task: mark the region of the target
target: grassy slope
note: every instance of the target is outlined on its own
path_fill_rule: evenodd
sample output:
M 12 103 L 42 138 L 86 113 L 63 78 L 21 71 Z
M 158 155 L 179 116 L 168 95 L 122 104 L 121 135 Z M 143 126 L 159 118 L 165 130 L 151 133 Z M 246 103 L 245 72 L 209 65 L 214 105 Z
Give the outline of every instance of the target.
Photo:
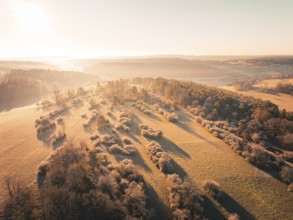
M 164 134 L 164 139 L 159 141 L 164 148 L 177 163 L 176 171 L 183 176 L 186 174 L 192 177 L 196 183 L 200 184 L 204 179 L 213 179 L 220 183 L 221 187 L 228 194 L 226 201 L 223 205 L 229 212 L 237 212 L 245 219 L 256 217 L 258 219 L 287 219 L 293 215 L 293 196 L 287 192 L 287 186 L 283 184 L 259 170 L 245 161 L 245 160 L 232 151 L 224 142 L 216 138 L 206 131 L 191 118 L 187 113 L 181 112 L 181 119 L 177 124 L 168 123 L 165 119 L 158 115 L 152 119 L 140 113 L 137 113 L 141 120 L 155 128 L 160 128 Z M 144 149 L 140 151 L 142 155 L 146 154 Z M 158 184 L 164 189 L 164 182 Z
M 258 219 L 289 219 L 293 214 L 292 210 L 293 196 L 286 191 L 286 186 L 273 178 L 255 168 L 235 153 L 224 143 L 214 137 L 195 122 L 189 114 L 183 111 L 180 112 L 181 120 L 175 124 L 166 121 L 160 114 L 153 113 L 150 117 L 133 109 L 136 115 L 132 129 L 132 133 L 119 132 L 120 137 L 126 136 L 132 139 L 138 150 L 138 154 L 132 158 L 142 173 L 148 185 L 147 190 L 150 202 L 154 207 L 159 219 L 167 218 L 168 214 L 165 208 L 168 204 L 168 196 L 165 181 L 165 177 L 150 160 L 144 147 L 148 140 L 140 136 L 138 129 L 138 124 L 144 122 L 155 128 L 160 129 L 164 132 L 164 138 L 157 140 L 175 161 L 175 171 L 182 176 L 189 175 L 197 184 L 206 179 L 215 179 L 227 194 L 225 201 L 221 204 L 230 212 L 237 212 L 244 219 L 248 219 L 254 216 Z M 52 147 L 47 147 L 41 142 L 36 139 L 36 132 L 34 128 L 34 120 L 43 114 L 35 109 L 17 109 L 0 114 L 0 180 L 6 174 L 17 174 L 25 178 L 27 182 L 33 181 L 35 177 L 35 171 L 39 163 L 52 151 Z M 79 108 L 71 108 L 69 113 L 65 114 L 65 130 L 69 137 L 88 140 L 89 135 L 95 133 L 95 129 L 85 132 L 81 124 L 86 120 L 79 117 L 83 113 L 89 113 L 87 104 Z M 110 119 L 113 124 L 117 123 L 119 111 L 111 111 L 115 115 Z M 128 158 L 130 157 L 116 156 L 110 156 L 110 160 Z M 220 219 L 219 215 L 208 213 L 209 217 Z M 99 110 L 106 114 L 107 106 Z M 1 195 L 4 188 L 0 187 Z
M 286 83 L 293 84 L 293 79 L 266 79 L 268 80 L 263 80 L 255 85 L 255 87 L 261 87 L 265 86 L 270 87 L 274 87 L 279 83 Z
M 251 96 L 255 98 L 259 98 L 264 100 L 268 100 L 275 104 L 279 106 L 280 109 L 285 109 L 288 111 L 293 111 L 293 96 L 286 94 L 283 93 L 275 94 L 264 93 L 251 90 L 249 91 L 236 91 L 239 93 L 247 96 Z M 235 91 L 234 87 L 232 86 L 224 86 L 220 88 L 226 89 L 231 91 Z
M 1 179 L 0 188 L 0 203 L 3 198 L 4 192 L 3 180 L 6 175 L 16 175 L 28 183 L 35 179 L 35 171 L 41 161 L 44 160 L 51 151 L 51 148 L 42 146 L 42 143 L 37 140 L 34 125 L 35 118 L 38 118 L 40 114 L 35 107 L 30 108 L 20 108 L 5 112 L 0 112 L 0 181 Z

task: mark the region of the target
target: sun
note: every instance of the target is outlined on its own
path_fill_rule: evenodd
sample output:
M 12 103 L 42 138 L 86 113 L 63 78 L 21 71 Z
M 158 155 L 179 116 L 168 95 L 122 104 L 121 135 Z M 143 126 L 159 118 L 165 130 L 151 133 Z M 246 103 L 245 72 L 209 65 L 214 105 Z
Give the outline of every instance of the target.
M 46 14 L 42 9 L 42 8 L 37 5 L 28 3 L 21 2 L 21 3 L 16 6 L 15 13 L 17 18 L 22 28 L 24 28 L 26 31 L 38 33 L 46 32 L 50 29 L 49 28 L 48 18 Z

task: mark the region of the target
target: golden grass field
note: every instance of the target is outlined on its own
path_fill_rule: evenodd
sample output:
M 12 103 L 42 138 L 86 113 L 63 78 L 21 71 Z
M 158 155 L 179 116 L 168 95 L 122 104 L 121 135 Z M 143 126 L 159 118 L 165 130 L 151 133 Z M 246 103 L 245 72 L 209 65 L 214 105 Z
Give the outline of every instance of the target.
M 251 96 L 255 98 L 259 98 L 264 100 L 268 100 L 275 104 L 279 106 L 279 109 L 285 109 L 288 111 L 293 111 L 293 96 L 291 95 L 286 94 L 282 93 L 272 94 L 260 92 L 255 90 L 243 91 L 236 91 L 233 86 L 222 86 L 221 88 L 231 91 L 237 92 L 244 95 L 249 96 Z
M 222 141 L 216 138 L 195 122 L 192 116 L 183 109 L 179 110 L 180 120 L 175 123 L 168 122 L 163 116 L 152 110 L 152 114 L 148 116 L 127 105 L 135 114 L 130 133 L 124 132 L 117 132 L 121 138 L 126 137 L 132 140 L 138 151 L 137 155 L 130 157 L 110 154 L 110 160 L 121 160 L 127 158 L 132 159 L 144 177 L 148 186 L 146 190 L 159 219 L 166 219 L 169 215 L 167 211 L 168 203 L 168 195 L 166 187 L 166 176 L 158 170 L 149 158 L 144 147 L 148 140 L 139 134 L 138 123 L 145 123 L 156 129 L 162 129 L 164 137 L 157 140 L 174 161 L 175 170 L 181 177 L 189 176 L 200 186 L 204 180 L 212 179 L 218 182 L 226 194 L 224 201 L 220 204 L 211 199 L 205 204 L 206 216 L 212 219 L 224 219 L 227 212 L 240 214 L 241 219 L 290 219 L 293 215 L 293 195 L 287 192 L 287 186 L 251 165 L 235 153 Z M 7 175 L 18 175 L 28 183 L 35 180 L 37 167 L 53 150 L 52 146 L 47 146 L 37 139 L 34 121 L 40 116 L 48 113 L 35 107 L 12 110 L 0 113 L 0 177 L 1 181 Z M 85 119 L 81 119 L 81 114 L 85 113 L 89 115 L 88 104 L 86 100 L 83 106 L 70 108 L 63 116 L 65 120 L 65 131 L 68 137 L 77 140 L 84 140 L 91 144 L 89 136 L 97 132 L 95 127 L 85 132 L 82 125 Z M 108 117 L 112 125 L 117 124 L 119 112 L 117 108 L 112 111 L 113 117 Z M 109 109 L 109 105 L 102 105 L 98 110 L 105 115 Z M 2 184 L 0 189 L 2 200 L 4 196 L 4 188 Z
M 265 86 L 270 88 L 274 87 L 279 83 L 286 83 L 293 84 L 293 79 L 265 79 L 267 80 L 262 80 L 262 81 L 256 84 L 255 83 L 255 87 L 263 87 Z

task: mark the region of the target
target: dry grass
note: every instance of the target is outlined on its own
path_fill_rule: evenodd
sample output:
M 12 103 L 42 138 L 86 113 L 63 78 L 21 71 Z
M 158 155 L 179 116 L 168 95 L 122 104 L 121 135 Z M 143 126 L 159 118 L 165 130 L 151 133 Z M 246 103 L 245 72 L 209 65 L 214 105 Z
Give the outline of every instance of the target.
M 293 84 L 293 79 L 265 79 L 267 80 L 263 80 L 255 85 L 255 87 L 265 87 L 263 86 L 271 88 L 276 86 L 279 83 L 286 83 Z
M 232 199 L 229 199 L 231 207 L 242 207 L 239 214 L 244 219 L 254 216 L 258 219 L 288 219 L 293 213 L 292 208 L 293 196 L 287 193 L 287 189 L 286 185 L 281 183 L 277 180 L 261 171 L 250 164 L 231 150 L 224 142 L 216 138 L 193 120 L 189 114 L 181 111 L 179 123 L 176 124 L 164 123 L 163 116 L 157 115 L 161 120 L 153 119 L 141 113 L 137 112 L 141 121 L 151 126 L 160 128 L 163 132 L 165 137 L 162 141 L 158 140 L 164 149 L 172 158 L 177 164 L 173 170 L 182 176 L 189 175 L 197 183 L 201 183 L 206 179 L 212 179 L 219 183 L 222 190 Z M 139 152 L 144 156 L 143 150 Z M 159 185 L 164 186 L 163 181 Z M 250 216 L 246 212 L 251 214 Z
M 137 153 L 131 158 L 143 176 L 148 186 L 146 191 L 150 199 L 150 204 L 154 207 L 159 219 L 165 219 L 169 217 L 165 207 L 168 207 L 168 192 L 166 186 L 166 177 L 156 166 L 148 156 L 144 146 L 149 142 L 140 133 L 138 125 L 143 123 L 160 130 L 164 133 L 164 137 L 156 140 L 174 161 L 174 171 L 181 177 L 190 176 L 198 185 L 202 185 L 204 179 L 212 179 L 219 183 L 222 189 L 229 197 L 227 209 L 232 213 L 238 213 L 243 220 L 254 215 L 257 219 L 289 219 L 293 214 L 292 208 L 293 196 L 287 192 L 287 186 L 254 167 L 235 153 L 222 141 L 213 136 L 194 120 L 191 115 L 181 109 L 178 111 L 179 119 L 176 124 L 168 123 L 162 114 L 156 113 L 151 117 L 132 107 L 135 116 L 130 127 L 132 132 L 126 134 L 117 130 L 117 133 L 123 140 L 127 138 L 125 144 L 129 141 L 136 147 Z M 34 124 L 35 119 L 39 118 L 43 113 L 31 108 L 17 109 L 0 113 L 0 179 L 9 174 L 15 174 L 24 178 L 27 183 L 35 180 L 37 168 L 52 150 L 51 147 L 44 146 L 42 142 L 37 140 Z M 66 134 L 78 140 L 82 139 L 90 141 L 90 135 L 96 135 L 102 138 L 105 134 L 95 128 L 84 131 L 82 124 L 86 120 L 79 117 L 83 114 L 90 115 L 88 104 L 78 108 L 70 109 L 70 114 L 62 116 L 64 120 Z M 121 112 L 117 110 L 111 110 L 112 115 L 109 119 L 111 124 L 117 124 Z M 126 155 L 109 155 L 109 161 L 120 160 L 130 157 Z M 105 115 L 109 110 L 109 106 L 103 105 L 99 111 Z M 4 192 L 1 184 L 0 195 Z M 239 210 L 233 210 L 236 206 Z
M 255 98 L 259 98 L 264 100 L 268 100 L 275 104 L 279 106 L 280 109 L 285 109 L 288 111 L 293 111 L 293 96 L 286 94 L 281 93 L 279 94 L 272 94 L 264 93 L 252 90 L 248 91 L 240 91 L 242 92 L 236 91 L 239 93 L 244 95 L 251 96 Z M 232 86 L 224 86 L 220 88 L 226 89 L 231 91 L 235 91 L 234 87 Z

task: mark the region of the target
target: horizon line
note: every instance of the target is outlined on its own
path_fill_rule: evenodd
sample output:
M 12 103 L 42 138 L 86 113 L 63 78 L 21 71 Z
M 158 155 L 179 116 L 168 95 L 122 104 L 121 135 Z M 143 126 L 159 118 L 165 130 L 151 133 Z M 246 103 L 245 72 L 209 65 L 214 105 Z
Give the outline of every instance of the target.
M 45 59 L 73 59 L 81 60 L 102 59 L 112 59 L 133 58 L 154 58 L 158 57 L 163 58 L 168 58 L 195 57 L 193 58 L 199 57 L 197 58 L 204 57 L 289 57 L 293 56 L 293 54 L 241 54 L 237 55 L 237 54 L 226 55 L 214 54 L 201 55 L 191 54 L 150 54 L 148 55 L 124 55 L 114 56 L 116 55 L 110 56 L 86 56 L 82 57 L 74 56 L 45 56 L 47 55 L 41 56 L 26 56 L 28 57 L 22 56 L 0 57 L 1 62 L 2 61 L 9 61 L 16 60 L 14 61 L 20 60 L 24 61 L 24 60 Z

